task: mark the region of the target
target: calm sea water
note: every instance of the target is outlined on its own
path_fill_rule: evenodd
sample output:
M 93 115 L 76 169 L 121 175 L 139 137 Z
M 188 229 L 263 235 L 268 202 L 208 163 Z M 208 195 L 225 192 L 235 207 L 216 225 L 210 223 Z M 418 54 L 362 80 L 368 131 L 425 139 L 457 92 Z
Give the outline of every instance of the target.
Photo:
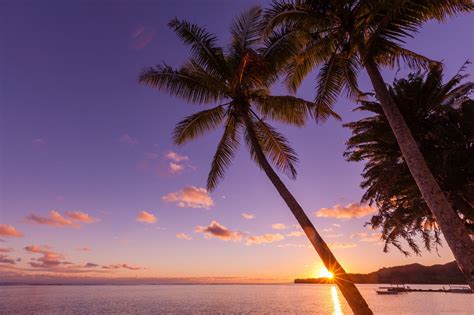
M 333 285 L 289 285 L 138 285 L 122 286 L 10 286 L 0 287 L 0 314 L 7 314 L 207 314 L 234 314 L 238 313 L 267 314 L 352 314 L 339 291 Z M 474 314 L 474 294 L 427 293 L 411 293 L 394 296 L 379 296 L 375 292 L 376 285 L 358 285 L 375 314 Z

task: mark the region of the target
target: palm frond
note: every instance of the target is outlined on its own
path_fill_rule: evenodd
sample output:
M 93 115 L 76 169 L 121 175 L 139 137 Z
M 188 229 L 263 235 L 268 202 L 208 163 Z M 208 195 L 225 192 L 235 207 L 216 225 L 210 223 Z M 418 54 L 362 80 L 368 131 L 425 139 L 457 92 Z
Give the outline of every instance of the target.
M 191 115 L 187 117 L 176 125 L 173 135 L 173 139 L 175 143 L 181 145 L 188 141 L 192 140 L 206 132 L 214 129 L 218 127 L 221 123 L 225 116 L 225 109 L 223 105 L 221 105 L 210 109 L 201 111 Z
M 304 46 L 297 55 L 292 58 L 286 69 L 287 75 L 284 80 L 285 84 L 292 93 L 294 94 L 306 76 L 316 67 L 328 59 L 334 54 L 336 49 L 335 42 L 335 38 L 331 36 L 327 36 L 318 40 L 311 41 Z
M 276 131 L 273 127 L 266 123 L 255 115 L 257 122 L 253 118 L 251 127 L 255 132 L 256 136 L 260 146 L 265 155 L 276 168 L 292 179 L 296 178 L 297 173 L 295 165 L 298 161 L 296 153 L 290 146 L 286 138 L 281 134 Z M 256 163 L 260 166 L 258 160 L 255 149 L 248 134 L 249 128 L 247 125 L 245 139 L 252 157 Z
M 190 72 L 189 69 L 184 68 L 176 70 L 167 65 L 159 65 L 143 70 L 139 76 L 139 82 L 159 89 L 168 92 L 171 96 L 176 96 L 190 102 L 199 104 L 206 103 L 215 102 L 225 97 L 225 92 L 216 85 L 211 77 Z
M 425 20 L 433 18 L 442 21 L 449 17 L 457 16 L 461 13 L 468 13 L 474 11 L 474 3 L 470 0 L 423 0 L 425 1 L 420 1 L 426 8 L 424 16 Z
M 334 54 L 321 68 L 317 77 L 317 89 L 315 101 L 315 119 L 318 121 L 323 121 L 329 117 L 328 113 L 332 112 L 332 109 L 345 83 L 345 73 L 344 60 L 339 54 Z
M 231 46 L 234 52 L 241 54 L 246 51 L 250 47 L 258 42 L 260 38 L 260 18 L 262 10 L 259 6 L 253 6 L 241 14 L 236 18 L 231 26 L 230 31 L 232 35 L 232 42 Z
M 181 21 L 175 18 L 168 24 L 182 40 L 186 44 L 190 45 L 194 58 L 200 64 L 205 67 L 206 70 L 223 79 L 227 78 L 228 73 L 222 48 L 216 45 L 217 41 L 216 36 L 208 32 L 204 29 L 195 24 L 192 24 L 186 21 Z
M 266 95 L 254 99 L 256 107 L 266 118 L 297 126 L 302 126 L 305 124 L 307 117 L 311 115 L 311 111 L 314 106 L 314 103 L 292 96 L 276 96 Z
M 215 154 L 212 162 L 210 171 L 208 175 L 207 184 L 207 189 L 212 192 L 217 186 L 220 180 L 224 178 L 226 169 L 229 167 L 236 152 L 239 146 L 239 133 L 238 131 L 239 127 L 239 123 L 234 115 L 229 115 L 227 121 L 226 127 L 219 143 Z

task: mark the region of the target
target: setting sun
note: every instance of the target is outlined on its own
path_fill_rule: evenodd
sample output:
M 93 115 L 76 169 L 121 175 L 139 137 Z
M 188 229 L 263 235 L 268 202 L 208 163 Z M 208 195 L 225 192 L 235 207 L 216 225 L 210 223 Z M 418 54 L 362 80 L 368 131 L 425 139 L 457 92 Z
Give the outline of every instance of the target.
M 333 273 L 329 272 L 325 267 L 322 267 L 319 272 L 318 277 L 321 278 L 325 278 L 332 279 L 334 277 Z

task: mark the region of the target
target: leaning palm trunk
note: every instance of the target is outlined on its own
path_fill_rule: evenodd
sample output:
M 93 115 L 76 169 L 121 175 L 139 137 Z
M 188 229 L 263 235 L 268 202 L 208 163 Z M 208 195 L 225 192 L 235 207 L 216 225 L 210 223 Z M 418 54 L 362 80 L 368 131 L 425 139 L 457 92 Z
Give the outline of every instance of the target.
M 245 112 L 243 115 L 250 140 L 255 151 L 256 158 L 258 163 L 262 168 L 285 202 L 295 217 L 302 228 L 323 262 L 326 268 L 332 272 L 336 283 L 355 315 L 356 314 L 373 314 L 368 305 L 354 284 L 350 279 L 331 251 L 326 243 L 319 234 L 306 214 L 300 205 L 275 172 L 265 156 L 257 137 L 250 118 Z
M 462 222 L 457 215 L 435 179 L 427 165 L 409 128 L 389 92 L 375 62 L 369 59 L 365 65 L 369 76 L 384 113 L 398 142 L 402 155 L 406 161 L 408 167 L 425 201 L 435 217 L 439 226 L 445 237 L 446 241 L 452 252 L 460 269 L 464 275 L 470 287 L 474 292 L 474 243 Z

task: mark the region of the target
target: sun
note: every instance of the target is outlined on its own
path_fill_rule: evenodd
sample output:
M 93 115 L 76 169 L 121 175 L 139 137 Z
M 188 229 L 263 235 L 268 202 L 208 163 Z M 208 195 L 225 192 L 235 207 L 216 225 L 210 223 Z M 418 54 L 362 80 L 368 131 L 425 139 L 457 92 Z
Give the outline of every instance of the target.
M 321 278 L 325 278 L 332 279 L 334 277 L 333 273 L 329 272 L 325 267 L 322 267 L 319 272 L 319 273 L 318 277 Z

